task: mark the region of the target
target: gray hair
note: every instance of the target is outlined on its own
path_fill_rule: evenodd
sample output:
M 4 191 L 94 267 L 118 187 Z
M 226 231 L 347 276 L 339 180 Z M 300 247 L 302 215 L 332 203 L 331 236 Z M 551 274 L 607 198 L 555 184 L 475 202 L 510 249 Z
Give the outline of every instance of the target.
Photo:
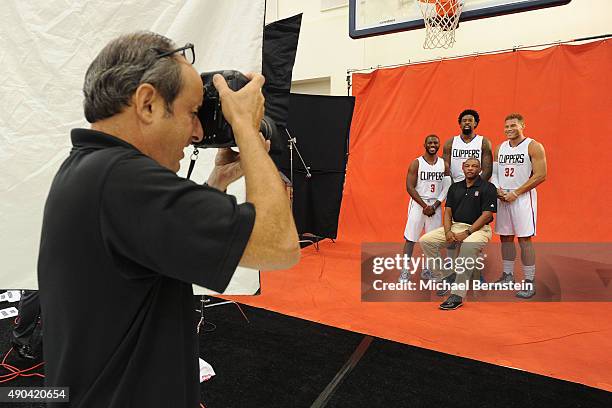
M 84 99 L 84 113 L 88 122 L 93 123 L 121 112 L 125 107 L 130 106 L 130 98 L 139 86 L 144 83 L 148 83 L 154 86 L 165 102 L 167 112 L 172 113 L 172 104 L 180 92 L 182 85 L 181 71 L 179 62 L 172 56 L 161 58 L 156 57 L 161 53 L 171 51 L 175 46 L 171 40 L 161 35 L 146 31 L 141 31 L 120 36 L 107 44 L 91 63 L 86 73 L 83 87 Z

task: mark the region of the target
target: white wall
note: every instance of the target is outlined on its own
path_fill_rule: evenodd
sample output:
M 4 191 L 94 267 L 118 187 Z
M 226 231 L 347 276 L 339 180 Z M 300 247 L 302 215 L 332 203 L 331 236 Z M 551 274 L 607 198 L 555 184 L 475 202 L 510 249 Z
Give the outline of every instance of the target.
M 89 127 L 83 116 L 81 89 L 85 72 L 91 61 L 107 42 L 120 34 L 141 29 L 148 29 L 167 35 L 180 45 L 188 41 L 195 44 L 196 54 L 195 68 L 200 72 L 230 67 L 246 72 L 261 70 L 263 0 L 143 0 L 102 1 L 92 0 L 68 1 L 62 0 L 3 1 L 0 10 L 0 60 L 2 64 L 2 76 L 0 80 L 0 288 L 33 289 L 37 287 L 36 270 L 44 204 L 53 176 L 70 151 L 69 130 L 75 127 Z M 240 267 L 228 289 L 235 294 L 253 294 L 259 286 L 258 272 Z M 214 164 L 214 150 L 201 151 L 192 179 L 203 183 Z M 244 202 L 244 181 L 232 184 L 229 191 Z M 182 163 L 181 175 L 185 175 L 188 162 L 186 158 Z M 185 153 L 187 159 L 192 152 L 189 147 Z
M 612 0 L 573 0 L 568 5 L 461 23 L 456 35 L 456 44 L 450 50 L 424 50 L 422 46 L 424 35 L 423 29 L 356 40 L 351 39 L 348 34 L 348 6 L 321 12 L 321 0 L 268 0 L 269 10 L 273 9 L 277 20 L 304 12 L 296 62 L 293 74 L 293 81 L 302 81 L 316 78 L 331 77 L 331 95 L 346 95 L 346 69 L 364 68 L 461 55 L 510 48 L 520 45 L 532 45 L 604 34 L 612 32 Z M 266 21 L 274 21 L 273 15 L 269 14 Z
M 331 79 L 329 76 L 322 78 L 317 78 L 301 80 L 294 80 L 293 79 L 290 92 L 294 93 L 316 95 L 331 95 Z

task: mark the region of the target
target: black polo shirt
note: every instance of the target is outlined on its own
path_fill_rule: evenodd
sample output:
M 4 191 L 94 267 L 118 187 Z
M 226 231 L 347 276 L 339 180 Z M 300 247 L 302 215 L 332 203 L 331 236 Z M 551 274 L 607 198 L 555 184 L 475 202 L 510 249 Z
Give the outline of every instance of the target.
M 483 180 L 479 177 L 477 177 L 474 184 L 468 188 L 465 180 L 454 183 L 449 188 L 446 201 L 446 207 L 452 208 L 452 217 L 454 222 L 459 222 L 468 224 L 472 224 L 481 216 L 484 211 L 489 211 L 495 213 L 497 208 L 497 199 L 496 188 L 492 183 Z
M 73 149 L 54 178 L 45 207 L 38 266 L 38 274 L 44 336 L 45 382 L 46 386 L 69 386 L 71 408 L 199 407 L 199 380 L 198 351 L 192 282 L 219 292 L 225 289 L 241 257 L 253 227 L 255 213 L 252 204 L 237 204 L 234 197 L 181 178 L 122 140 L 100 132 L 76 128 L 72 133 Z

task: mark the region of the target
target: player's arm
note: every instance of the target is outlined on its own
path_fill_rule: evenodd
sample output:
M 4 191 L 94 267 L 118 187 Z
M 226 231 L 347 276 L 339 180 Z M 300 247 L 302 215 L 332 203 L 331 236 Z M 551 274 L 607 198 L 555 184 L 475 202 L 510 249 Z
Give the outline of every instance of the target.
M 447 198 L 444 210 L 443 223 L 445 233 L 446 241 L 450 243 L 455 242 L 455 237 L 451 230 L 452 224 L 452 207 L 455 206 L 455 201 L 454 197 L 455 197 L 454 191 L 457 185 L 451 185 L 450 189 L 449 189 Z
M 543 145 L 534 141 L 529 144 L 528 153 L 532 163 L 532 175 L 526 182 L 513 192 L 518 196 L 529 191 L 545 181 L 547 174 L 547 166 L 545 152 Z
M 406 189 L 411 198 L 418 204 L 423 208 L 427 207 L 427 205 L 420 196 L 418 192 L 416 191 L 417 177 L 419 166 L 418 159 L 415 159 L 411 164 L 408 170 L 406 181 Z
M 490 180 L 492 173 L 492 165 L 493 161 L 492 148 L 491 142 L 487 138 L 483 138 L 482 149 L 482 156 L 481 165 L 482 169 L 481 174 L 481 178 L 486 181 Z
M 436 200 L 432 206 L 435 211 L 441 204 L 441 202 L 445 200 L 449 189 L 452 182 L 450 175 L 450 170 L 448 165 L 445 161 L 445 169 L 443 181 L 441 191 Z
M 443 147 L 443 156 L 442 156 L 445 163 L 445 170 L 449 169 L 449 173 L 446 175 L 450 175 L 451 155 L 452 146 L 453 138 L 451 137 L 450 139 L 446 141 Z
M 493 157 L 492 174 L 490 182 L 495 185 L 497 193 L 497 198 L 504 201 L 504 193 L 500 187 L 499 180 L 499 163 L 498 165 L 499 150 L 500 146 L 496 146 Z

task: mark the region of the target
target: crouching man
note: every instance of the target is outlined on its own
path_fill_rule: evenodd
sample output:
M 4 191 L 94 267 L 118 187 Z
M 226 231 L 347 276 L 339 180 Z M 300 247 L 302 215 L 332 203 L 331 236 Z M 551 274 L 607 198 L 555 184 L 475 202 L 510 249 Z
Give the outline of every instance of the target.
M 427 264 L 437 282 L 445 282 L 445 287 L 437 292 L 439 296 L 445 296 L 450 290 L 451 295 L 439 307 L 444 310 L 454 310 L 461 306 L 468 289 L 472 268 L 465 265 L 476 265 L 475 261 L 481 250 L 490 240 L 493 234 L 489 225 L 497 208 L 497 198 L 495 185 L 480 178 L 481 167 L 479 159 L 469 158 L 461 165 L 466 179 L 451 185 L 448 192 L 445 209 L 443 226 L 423 235 L 419 241 L 427 260 Z M 444 262 L 440 262 L 440 249 L 451 244 L 461 245 L 457 258 L 453 261 L 456 268 L 445 268 Z M 449 284 L 454 282 L 451 291 Z

